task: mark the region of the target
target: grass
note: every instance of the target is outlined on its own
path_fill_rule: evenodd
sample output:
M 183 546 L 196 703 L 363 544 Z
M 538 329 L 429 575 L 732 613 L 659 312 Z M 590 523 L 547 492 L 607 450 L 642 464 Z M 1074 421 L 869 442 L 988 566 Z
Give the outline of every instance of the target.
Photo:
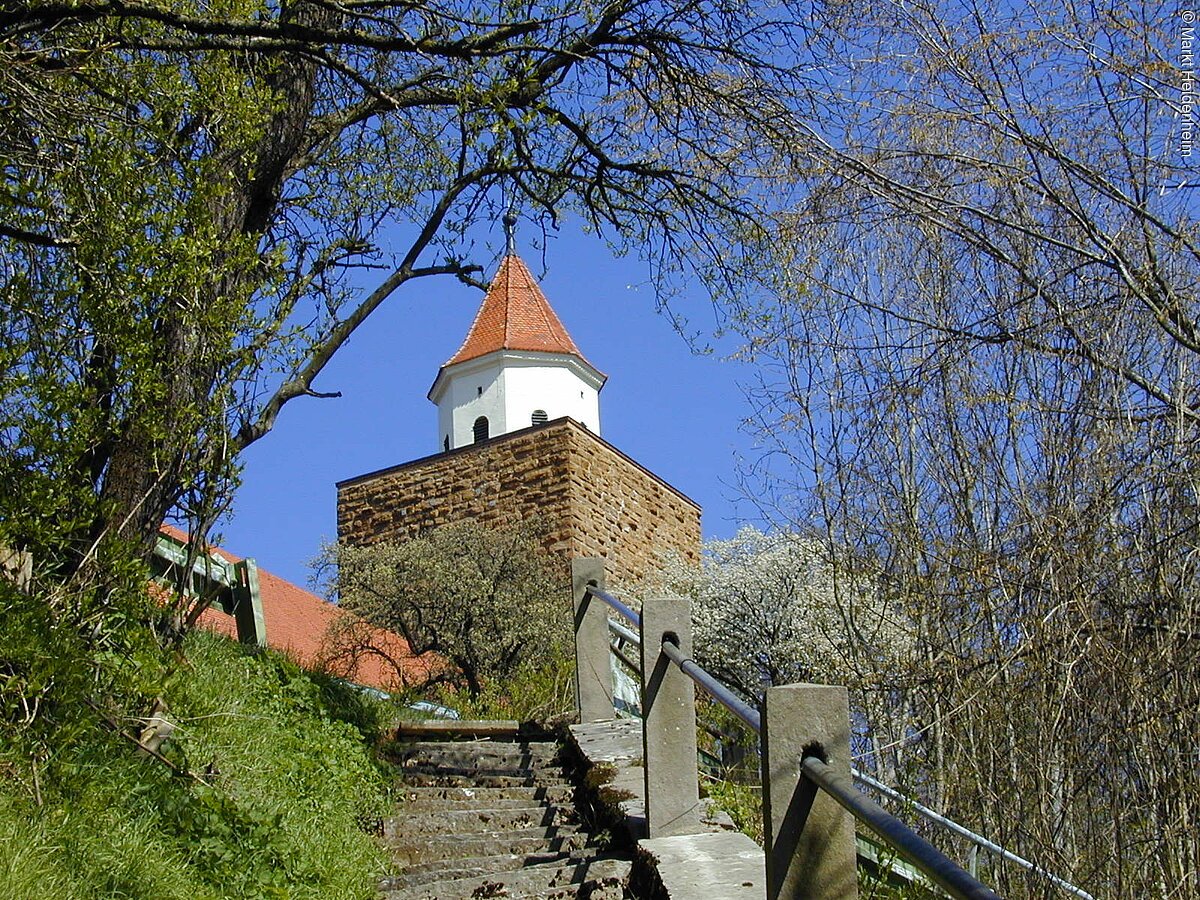
M 180 726 L 163 753 L 199 778 L 177 777 L 163 764 L 133 755 L 129 742 L 99 729 L 60 751 L 47 767 L 38 802 L 24 784 L 13 778 L 0 778 L 0 896 L 16 900 L 256 898 L 346 900 L 371 897 L 387 862 L 374 836 L 389 805 L 385 776 L 371 751 L 389 711 L 335 681 L 308 674 L 277 654 L 251 652 L 222 638 L 199 633 L 188 637 L 185 663 L 174 676 L 166 694 L 170 717 Z M 0 747 L 0 777 L 7 770 Z
M 546 724 L 564 720 L 574 713 L 574 654 L 561 648 L 542 660 L 524 662 L 511 677 L 505 680 L 487 679 L 480 695 L 472 699 L 465 692 L 441 689 L 431 697 L 436 702 L 457 711 L 461 719 L 474 720 L 503 719 Z

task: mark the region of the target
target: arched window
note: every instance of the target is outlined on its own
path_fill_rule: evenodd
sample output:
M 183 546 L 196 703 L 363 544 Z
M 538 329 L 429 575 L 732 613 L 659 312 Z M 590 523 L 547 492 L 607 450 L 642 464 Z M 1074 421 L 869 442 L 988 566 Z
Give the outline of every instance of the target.
M 448 452 L 450 448 L 449 436 L 448 435 L 444 437 L 444 452 Z
M 474 443 L 485 441 L 489 438 L 489 423 L 487 417 L 481 416 L 475 420 L 473 427 Z
M 540 409 L 532 411 L 531 420 L 531 424 L 536 426 L 544 424 L 548 421 L 548 417 L 546 411 Z

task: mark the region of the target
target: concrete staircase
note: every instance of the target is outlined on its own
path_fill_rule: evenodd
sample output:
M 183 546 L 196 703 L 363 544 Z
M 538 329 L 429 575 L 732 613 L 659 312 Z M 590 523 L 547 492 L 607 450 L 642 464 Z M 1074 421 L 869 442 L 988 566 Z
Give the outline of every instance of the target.
M 589 806 L 577 802 L 577 792 L 562 762 L 559 743 L 526 735 L 514 724 L 490 723 L 471 729 L 473 723 L 439 724 L 407 729 L 392 755 L 400 777 L 398 810 L 384 824 L 384 837 L 400 872 L 380 883 L 381 896 L 391 900 L 456 900 L 460 898 L 591 898 L 595 900 L 624 899 L 630 866 L 629 855 L 607 847 L 608 837 L 589 831 Z

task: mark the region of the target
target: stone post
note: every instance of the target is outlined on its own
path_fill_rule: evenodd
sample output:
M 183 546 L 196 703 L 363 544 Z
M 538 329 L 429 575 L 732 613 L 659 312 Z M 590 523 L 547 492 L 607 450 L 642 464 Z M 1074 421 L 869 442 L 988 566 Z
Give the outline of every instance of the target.
M 614 719 L 613 693 L 607 604 L 591 598 L 586 591 L 589 585 L 604 589 L 604 560 L 597 558 L 576 558 L 571 561 L 572 573 L 576 663 L 576 694 L 581 724 Z
M 673 636 L 686 657 L 690 658 L 692 650 L 690 599 L 678 597 L 658 597 L 645 600 L 641 613 L 643 742 L 645 779 L 645 797 L 648 837 L 653 838 L 701 832 L 698 785 L 695 698 L 695 685 L 661 650 L 664 636 Z
M 16 550 L 0 542 L 0 576 L 13 584 L 22 592 L 29 593 L 32 588 L 32 554 L 28 551 Z
M 800 763 L 806 752 L 814 752 L 840 774 L 850 779 L 850 758 L 848 692 L 843 686 L 796 684 L 767 689 L 762 730 L 763 796 L 768 900 L 854 900 L 857 896 L 856 852 L 854 818 L 834 800 L 800 775 Z

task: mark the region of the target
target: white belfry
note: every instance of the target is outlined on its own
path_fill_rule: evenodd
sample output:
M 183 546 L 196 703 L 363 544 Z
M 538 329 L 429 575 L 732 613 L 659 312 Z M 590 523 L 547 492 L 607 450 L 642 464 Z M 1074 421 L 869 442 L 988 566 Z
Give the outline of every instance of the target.
M 427 396 L 438 408 L 439 440 L 443 450 L 450 450 L 566 416 L 572 417 L 599 436 L 600 424 L 598 394 L 607 377 L 586 361 L 547 301 L 525 263 L 510 249 L 494 278 L 462 346 L 441 368 Z

